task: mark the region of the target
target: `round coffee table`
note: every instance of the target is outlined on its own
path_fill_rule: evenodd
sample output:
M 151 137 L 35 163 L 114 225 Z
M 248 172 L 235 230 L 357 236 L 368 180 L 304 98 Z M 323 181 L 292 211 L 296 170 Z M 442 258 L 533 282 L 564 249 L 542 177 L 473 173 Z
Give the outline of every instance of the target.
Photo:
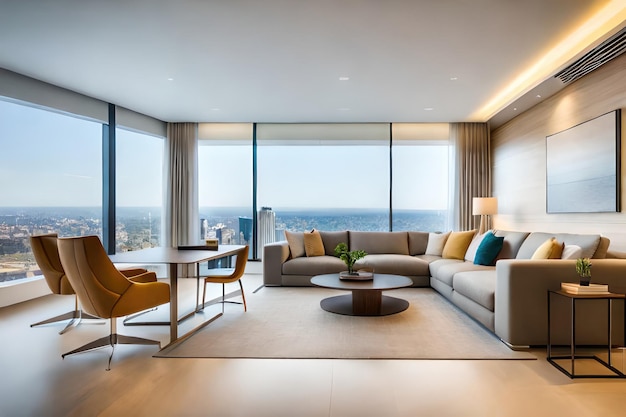
M 382 291 L 407 287 L 413 285 L 413 281 L 407 277 L 395 275 L 375 273 L 372 280 L 363 281 L 339 280 L 339 274 L 330 274 L 318 275 L 311 278 L 311 283 L 320 287 L 351 291 L 351 294 L 331 297 L 321 300 L 320 307 L 326 311 L 344 315 L 363 316 L 381 316 L 395 314 L 406 310 L 409 305 L 408 301 L 393 297 L 382 295 Z

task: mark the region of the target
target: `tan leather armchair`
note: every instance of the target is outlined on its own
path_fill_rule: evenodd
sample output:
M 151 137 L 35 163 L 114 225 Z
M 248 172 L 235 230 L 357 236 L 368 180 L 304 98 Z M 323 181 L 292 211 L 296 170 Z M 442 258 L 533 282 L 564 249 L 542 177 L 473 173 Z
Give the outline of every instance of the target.
M 224 303 L 228 302 L 231 303 L 242 304 L 242 303 L 225 300 L 225 284 L 237 281 L 239 284 L 243 301 L 244 311 L 247 311 L 247 307 L 245 297 L 243 286 L 241 280 L 244 274 L 248 256 L 248 247 L 247 245 L 236 252 L 235 268 L 233 269 L 215 270 L 211 271 L 211 274 L 204 277 L 204 282 L 202 302 L 202 307 L 205 307 L 206 287 L 208 283 L 222 283 L 222 297 L 221 301 L 222 305 L 222 313 L 224 310 Z
M 55 233 L 30 237 L 30 244 L 35 260 L 41 271 L 52 293 L 58 295 L 74 295 L 75 303 L 74 310 L 30 325 L 32 327 L 47 324 L 55 323 L 69 320 L 64 329 L 58 333 L 63 334 L 80 323 L 82 318 L 89 319 L 99 319 L 101 318 L 85 314 L 79 309 L 78 299 L 68 279 L 62 266 L 58 251 L 57 242 L 58 235 Z
M 155 344 L 161 346 L 159 341 L 117 334 L 117 318 L 140 312 L 170 302 L 170 289 L 167 283 L 157 282 L 155 272 L 147 272 L 134 276 L 132 280 L 123 275 L 114 265 L 109 258 L 98 236 L 85 236 L 69 238 L 59 238 L 58 243 L 60 259 L 71 285 L 74 289 L 85 311 L 95 316 L 106 319 L 110 319 L 110 334 L 62 355 L 63 358 L 69 355 L 109 345 L 113 348 L 110 355 L 107 370 L 110 370 L 110 366 L 116 344 Z

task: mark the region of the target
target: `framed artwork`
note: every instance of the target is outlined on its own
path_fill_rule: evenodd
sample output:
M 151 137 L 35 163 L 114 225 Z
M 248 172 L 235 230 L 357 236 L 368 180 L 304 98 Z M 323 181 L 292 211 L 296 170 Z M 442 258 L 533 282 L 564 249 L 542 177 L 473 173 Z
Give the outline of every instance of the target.
M 620 212 L 620 160 L 621 128 L 621 110 L 618 109 L 555 134 L 546 137 L 546 195 L 547 213 L 579 213 Z

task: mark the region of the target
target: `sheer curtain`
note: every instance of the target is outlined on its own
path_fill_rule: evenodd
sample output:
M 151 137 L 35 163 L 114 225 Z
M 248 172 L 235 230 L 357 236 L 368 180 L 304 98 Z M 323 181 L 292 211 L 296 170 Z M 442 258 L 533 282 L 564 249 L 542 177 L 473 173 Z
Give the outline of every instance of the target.
M 175 247 L 188 244 L 198 244 L 200 227 L 199 223 L 198 192 L 197 182 L 198 172 L 197 152 L 198 146 L 198 125 L 194 123 L 168 123 L 167 130 L 167 138 L 165 150 L 165 185 L 164 246 L 169 247 Z
M 472 216 L 472 197 L 491 197 L 491 163 L 490 132 L 488 123 L 452 123 L 450 127 L 451 166 L 453 171 L 450 176 L 452 180 L 451 189 L 452 194 L 450 200 L 452 217 L 451 222 L 453 230 L 471 230 L 479 227 L 480 216 Z M 490 228 L 490 222 L 485 227 Z

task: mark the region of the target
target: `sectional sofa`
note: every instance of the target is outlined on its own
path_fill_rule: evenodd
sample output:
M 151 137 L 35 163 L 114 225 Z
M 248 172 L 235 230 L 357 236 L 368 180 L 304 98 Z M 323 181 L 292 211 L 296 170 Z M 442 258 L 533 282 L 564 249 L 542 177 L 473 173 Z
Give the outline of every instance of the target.
M 418 231 L 400 232 L 367 232 L 359 231 L 319 232 L 320 242 L 314 252 L 304 245 L 305 233 L 287 233 L 289 240 L 266 244 L 263 255 L 263 273 L 265 286 L 309 286 L 311 277 L 318 274 L 335 273 L 346 270 L 345 264 L 334 255 L 334 247 L 341 242 L 346 242 L 351 250 L 363 249 L 368 255 L 356 262 L 355 269 L 366 268 L 375 272 L 403 275 L 412 279 L 415 287 L 431 287 L 460 309 L 492 332 L 512 348 L 545 345 L 547 341 L 547 295 L 549 290 L 559 290 L 561 282 L 578 282 L 574 258 L 583 257 L 593 258 L 592 282 L 608 284 L 611 292 L 626 293 L 626 260 L 607 258 L 609 240 L 601 235 L 510 231 L 496 230 L 477 236 L 474 231 L 439 234 Z M 606 344 L 606 307 L 600 300 L 581 303 L 577 315 L 577 341 L 582 344 Z M 566 344 L 569 339 L 569 319 L 567 305 L 558 299 L 555 303 L 553 342 Z M 486 265 L 476 264 L 477 253 L 486 234 L 499 238 L 502 245 L 492 262 Z M 624 304 L 614 303 L 613 340 L 624 345 Z M 559 245 L 559 259 L 538 259 L 537 255 L 549 240 Z M 561 259 L 565 253 L 571 259 Z

